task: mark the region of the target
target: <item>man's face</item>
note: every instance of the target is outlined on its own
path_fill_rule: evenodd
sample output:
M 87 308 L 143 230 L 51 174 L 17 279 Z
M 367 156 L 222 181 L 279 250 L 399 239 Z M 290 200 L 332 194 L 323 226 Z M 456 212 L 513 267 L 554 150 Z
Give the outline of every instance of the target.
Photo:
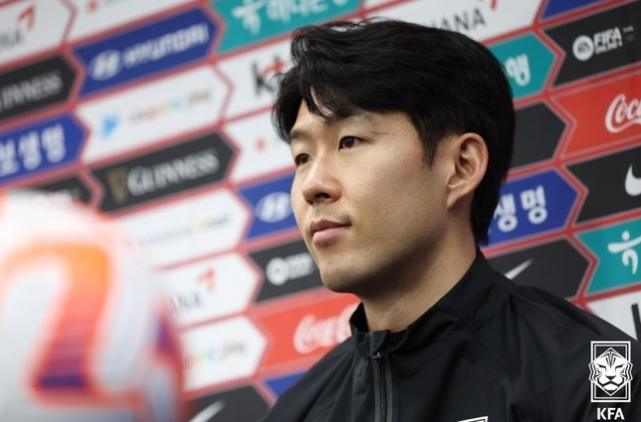
M 297 167 L 292 189 L 292 204 L 296 219 L 306 243 L 319 268 L 324 283 L 330 290 L 352 293 L 364 297 L 379 295 L 391 288 L 403 289 L 404 280 L 412 280 L 423 271 L 437 250 L 445 228 L 446 200 L 446 165 L 439 162 L 438 150 L 433 166 L 429 167 L 425 164 L 418 135 L 409 118 L 403 113 L 373 113 L 363 112 L 343 120 L 327 121 L 310 113 L 303 102 L 291 134 L 291 150 Z

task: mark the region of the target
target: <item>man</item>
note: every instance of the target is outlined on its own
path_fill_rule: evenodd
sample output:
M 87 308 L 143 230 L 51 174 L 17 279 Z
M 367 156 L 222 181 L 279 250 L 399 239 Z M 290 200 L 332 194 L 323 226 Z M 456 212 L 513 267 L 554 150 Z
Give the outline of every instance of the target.
M 338 23 L 300 29 L 292 42 L 293 67 L 282 77 L 273 116 L 279 134 L 289 142 L 296 167 L 291 203 L 303 237 L 320 270 L 324 284 L 333 291 L 355 294 L 362 302 L 351 318 L 352 337 L 330 352 L 281 398 L 264 420 L 271 422 L 317 421 L 434 422 L 594 421 L 612 411 L 628 420 L 641 420 L 641 413 L 635 399 L 639 393 L 641 345 L 611 325 L 561 299 L 534 289 L 519 287 L 492 269 L 476 245 L 485 241 L 510 160 L 515 122 L 510 89 L 499 62 L 480 44 L 460 34 L 396 21 L 370 21 L 359 23 Z

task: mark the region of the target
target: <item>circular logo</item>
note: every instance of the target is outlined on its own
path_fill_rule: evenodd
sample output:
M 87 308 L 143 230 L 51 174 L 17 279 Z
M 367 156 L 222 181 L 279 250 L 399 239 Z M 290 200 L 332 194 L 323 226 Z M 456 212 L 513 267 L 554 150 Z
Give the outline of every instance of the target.
M 578 60 L 583 61 L 587 61 L 593 56 L 594 52 L 594 44 L 592 39 L 587 36 L 583 35 L 576 38 L 573 44 L 573 51 L 574 55 Z
M 268 280 L 274 285 L 279 286 L 285 284 L 290 277 L 289 272 L 289 267 L 286 261 L 282 258 L 273 258 L 268 264 L 266 268 L 266 275 Z
M 107 50 L 96 56 L 90 63 L 88 67 L 88 74 L 92 79 L 100 81 L 106 80 L 111 78 L 118 74 L 122 68 L 120 51 L 112 50 Z

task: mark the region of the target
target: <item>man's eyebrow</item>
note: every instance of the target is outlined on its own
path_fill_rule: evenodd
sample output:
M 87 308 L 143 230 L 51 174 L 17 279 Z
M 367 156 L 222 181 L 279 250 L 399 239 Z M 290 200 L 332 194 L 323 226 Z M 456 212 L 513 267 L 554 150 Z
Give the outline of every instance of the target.
M 352 120 L 361 121 L 365 123 L 373 123 L 375 119 L 371 112 L 358 109 L 353 111 L 350 115 L 343 117 L 332 115 L 328 116 L 323 119 L 325 124 L 328 125 L 338 124 L 348 120 Z M 296 128 L 292 128 L 289 134 L 287 141 L 289 144 L 293 141 L 309 139 L 311 136 L 308 132 L 303 129 Z
M 309 138 L 309 134 L 305 131 L 301 129 L 293 128 L 290 132 L 288 136 L 287 142 L 290 143 L 293 141 L 298 141 L 302 140 L 307 139 Z
M 375 119 L 373 113 L 359 108 L 353 108 L 355 109 L 350 109 L 348 114 L 344 116 L 333 115 L 327 116 L 326 120 L 328 124 L 333 124 L 342 122 L 348 120 L 353 120 L 362 121 L 368 123 L 372 123 Z
M 303 142 L 310 140 L 313 136 L 307 131 L 305 129 L 293 128 L 289 133 L 289 135 L 285 141 L 291 146 L 293 142 L 294 143 Z

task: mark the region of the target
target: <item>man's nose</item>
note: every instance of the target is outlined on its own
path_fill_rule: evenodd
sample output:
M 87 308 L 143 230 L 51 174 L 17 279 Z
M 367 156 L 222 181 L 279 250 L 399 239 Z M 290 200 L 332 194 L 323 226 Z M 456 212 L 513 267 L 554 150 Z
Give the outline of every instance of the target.
M 301 192 L 306 202 L 311 205 L 323 202 L 332 202 L 336 200 L 340 197 L 340 185 L 337 179 L 336 171 L 330 159 L 319 157 L 311 162 L 308 171 L 303 175 L 304 179 L 301 184 Z

